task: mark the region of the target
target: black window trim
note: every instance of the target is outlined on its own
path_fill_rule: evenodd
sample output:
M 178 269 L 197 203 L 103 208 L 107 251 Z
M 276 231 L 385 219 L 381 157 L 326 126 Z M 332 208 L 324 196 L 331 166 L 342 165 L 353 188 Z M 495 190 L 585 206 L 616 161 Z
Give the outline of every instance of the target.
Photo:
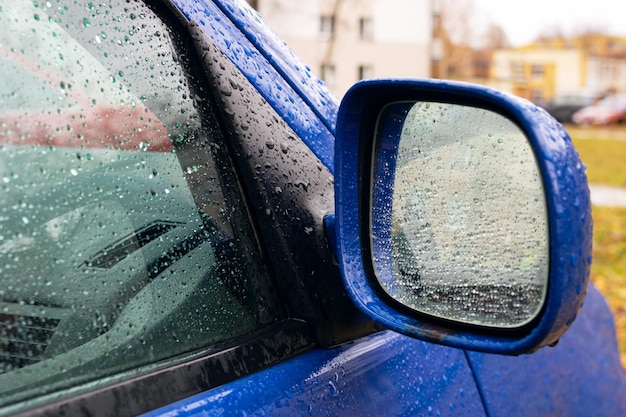
M 253 332 L 210 345 L 197 351 L 187 353 L 76 386 L 5 406 L 0 409 L 1 415 L 28 416 L 89 415 L 94 416 L 135 415 L 151 411 L 236 380 L 311 350 L 316 346 L 315 333 L 309 324 L 300 319 L 284 318 L 269 324 Z M 170 0 L 135 0 L 144 2 L 171 31 L 173 42 L 179 56 L 185 53 L 190 62 L 189 66 L 181 62 L 184 72 L 200 80 L 190 81 L 192 90 L 200 83 L 204 83 L 205 89 L 210 91 L 200 64 L 201 58 L 191 39 L 189 21 Z M 234 161 L 229 157 L 237 181 L 241 184 Z M 240 195 L 244 205 L 248 204 L 245 192 L 241 190 Z M 259 232 L 251 218 L 250 225 L 255 235 Z M 266 256 L 256 236 L 261 258 Z M 239 364 L 239 366 L 224 368 L 224 363 Z M 207 98 L 214 109 L 215 105 L 212 96 Z M 277 295 L 277 303 L 282 304 L 281 296 Z M 202 117 L 207 117 L 206 111 L 201 111 Z M 241 372 L 232 372 L 235 367 Z
M 216 345 L 193 354 L 187 359 L 178 360 L 174 358 L 158 364 L 143 372 L 132 370 L 108 379 L 110 383 L 94 382 L 75 389 L 68 390 L 62 395 L 56 392 L 40 398 L 29 408 L 24 410 L 22 402 L 1 410 L 3 414 L 8 413 L 16 417 L 43 417 L 65 415 L 88 415 L 93 416 L 136 415 L 147 412 L 230 382 L 273 365 L 279 362 L 311 350 L 314 344 L 310 329 L 304 321 L 291 319 L 274 324 L 248 335 Z M 226 369 L 224 364 L 239 364 Z M 240 373 L 233 373 L 234 368 L 244 370 Z M 118 409 L 121 404 L 124 408 Z

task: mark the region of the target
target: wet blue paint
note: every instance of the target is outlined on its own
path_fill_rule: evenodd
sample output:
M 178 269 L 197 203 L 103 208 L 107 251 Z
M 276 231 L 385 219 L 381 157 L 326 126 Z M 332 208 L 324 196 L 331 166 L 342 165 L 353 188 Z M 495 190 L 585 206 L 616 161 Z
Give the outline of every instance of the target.
M 320 119 L 319 112 L 309 106 L 310 97 L 316 97 L 314 93 L 323 90 L 323 86 L 305 88 L 306 85 L 316 86 L 319 82 L 307 69 L 298 83 L 290 78 L 285 78 L 286 73 L 278 62 L 270 62 L 266 57 L 279 56 L 264 49 L 259 49 L 259 42 L 264 41 L 268 35 L 260 35 L 269 31 L 258 19 L 258 15 L 243 2 L 235 8 L 234 3 L 205 0 L 173 0 L 188 19 L 198 24 L 205 35 L 220 48 L 225 55 L 232 61 L 267 101 L 316 155 L 325 166 L 332 172 L 334 155 L 334 136 L 327 126 L 333 126 L 327 122 L 333 119 L 337 106 L 336 100 L 326 94 L 324 101 L 318 100 L 320 105 L 325 105 L 324 119 Z M 253 21 L 259 36 L 248 36 L 239 29 L 238 25 L 247 28 L 252 27 Z M 300 94 L 293 89 L 293 85 L 302 85 Z M 237 20 L 230 20 L 235 12 L 239 16 Z M 284 56 L 283 61 L 294 54 Z M 230 15 L 223 14 L 225 9 Z
M 508 354 L 526 353 L 555 342 L 573 321 L 582 304 L 589 277 L 592 237 L 591 208 L 585 170 L 569 137 L 561 125 L 545 112 L 531 103 L 513 96 L 480 86 L 435 80 L 372 80 L 359 82 L 347 92 L 339 110 L 335 158 L 336 238 L 338 245 L 336 252 L 346 287 L 356 305 L 364 312 L 384 326 L 399 332 L 454 347 L 473 349 L 491 353 Z M 518 124 L 525 133 L 535 154 L 542 176 L 548 213 L 550 242 L 550 260 L 549 289 L 542 314 L 527 334 L 511 336 L 493 331 L 480 333 L 466 327 L 451 331 L 415 314 L 405 314 L 379 297 L 375 289 L 369 282 L 363 248 L 370 243 L 362 240 L 370 231 L 362 231 L 361 227 L 371 227 L 363 222 L 360 212 L 364 209 L 360 181 L 371 174 L 360 170 L 370 165 L 360 162 L 363 141 L 373 141 L 375 126 L 372 121 L 388 102 L 416 101 L 451 101 L 457 104 L 484 107 L 503 114 Z M 573 254 L 582 262 L 569 262 Z
M 462 351 L 422 342 L 391 332 L 384 332 L 333 349 L 313 351 L 258 373 L 147 414 L 151 417 L 162 416 L 174 417 L 193 416 L 402 416 L 485 416 L 478 391 Z
M 595 287 L 591 286 L 579 316 L 568 331 L 564 334 L 556 347 L 543 349 L 533 354 L 514 357 L 468 352 L 468 357 L 486 403 L 489 416 L 533 416 L 537 415 L 572 416 L 626 416 L 626 376 L 620 363 L 613 319 L 606 303 Z
M 617 354 L 612 318 L 601 297 L 592 287 L 580 316 L 555 348 L 546 348 L 533 355 L 515 357 L 467 352 L 415 340 L 389 331 L 333 349 L 312 351 L 268 369 L 155 411 L 148 415 L 366 415 L 485 415 L 480 396 L 486 401 L 489 415 L 612 415 L 625 414 L 624 377 Z M 332 172 L 334 167 L 334 136 L 337 102 L 328 91 L 276 36 L 268 32 L 258 15 L 239 2 L 229 0 L 213 1 L 174 0 L 187 17 L 197 22 L 208 36 L 219 46 Z M 572 267 L 591 262 L 577 251 L 563 254 Z M 546 168 L 556 176 L 572 175 L 572 168 L 568 171 L 553 165 Z M 350 243 L 331 236 L 331 246 L 336 250 Z M 569 139 L 563 136 L 554 143 L 556 154 L 563 151 L 561 147 Z M 583 210 L 578 212 L 580 221 L 589 223 L 591 215 Z M 554 208 L 561 215 L 567 211 L 567 207 L 553 201 Z M 585 283 L 578 283 L 572 290 L 581 293 L 585 291 Z M 587 201 L 583 195 L 573 206 L 583 207 Z M 351 206 L 345 206 L 344 213 L 358 215 Z M 330 216 L 328 224 L 336 228 L 336 217 Z M 579 176 L 580 166 L 574 166 L 573 176 Z M 546 164 L 554 161 L 550 154 L 545 154 Z M 344 129 L 359 129 L 353 123 Z M 354 183 L 344 183 L 344 187 L 356 187 Z M 540 124 L 543 115 L 534 119 Z

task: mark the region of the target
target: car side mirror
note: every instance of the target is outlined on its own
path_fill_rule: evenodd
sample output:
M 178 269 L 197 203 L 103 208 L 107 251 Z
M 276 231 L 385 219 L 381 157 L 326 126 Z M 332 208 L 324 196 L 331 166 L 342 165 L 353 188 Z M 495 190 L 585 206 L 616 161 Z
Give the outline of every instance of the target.
M 338 114 L 335 159 L 336 215 L 328 224 L 335 229 L 337 254 L 346 289 L 358 307 L 372 319 L 393 330 L 421 339 L 461 348 L 503 354 L 521 354 L 554 343 L 572 323 L 584 300 L 591 261 L 592 222 L 588 187 L 584 167 L 567 133 L 550 115 L 527 101 L 479 86 L 441 81 L 375 80 L 358 83 L 344 97 Z

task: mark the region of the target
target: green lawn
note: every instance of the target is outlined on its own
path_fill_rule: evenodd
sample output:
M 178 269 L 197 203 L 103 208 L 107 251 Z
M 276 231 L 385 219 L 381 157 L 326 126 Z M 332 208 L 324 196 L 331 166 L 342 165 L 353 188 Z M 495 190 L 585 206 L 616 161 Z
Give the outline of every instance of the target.
M 626 141 L 601 139 L 592 140 L 586 139 L 576 139 L 574 136 L 573 141 L 581 156 L 581 158 L 588 168 L 587 175 L 590 183 L 626 187 Z
M 593 206 L 592 212 L 594 223 L 593 261 L 591 271 L 591 279 L 605 296 L 614 313 L 615 317 L 618 338 L 622 360 L 622 364 L 626 367 L 626 208 L 600 207 Z
M 614 312 L 622 360 L 622 364 L 626 367 L 626 208 L 608 207 L 601 207 L 593 206 L 594 232 L 593 264 L 591 270 L 591 279 L 605 296 Z M 586 139 L 576 138 L 574 133 L 573 140 L 583 161 L 587 166 L 587 174 L 590 183 L 610 185 L 626 188 L 626 141 L 610 139 L 601 137 Z

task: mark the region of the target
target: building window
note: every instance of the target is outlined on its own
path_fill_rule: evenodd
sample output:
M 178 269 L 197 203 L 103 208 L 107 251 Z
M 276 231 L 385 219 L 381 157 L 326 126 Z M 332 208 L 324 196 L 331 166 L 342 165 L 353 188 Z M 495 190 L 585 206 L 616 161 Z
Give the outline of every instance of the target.
M 521 80 L 525 79 L 524 68 L 524 64 L 521 62 L 512 62 L 511 65 L 511 71 L 512 79 L 515 80 Z
M 431 44 L 431 57 L 433 61 L 441 61 L 444 55 L 444 45 L 443 40 L 439 37 L 433 37 Z
M 531 68 L 531 73 L 533 78 L 544 78 L 545 72 L 544 65 L 540 64 L 533 64 Z
M 373 78 L 374 77 L 373 68 L 371 65 L 360 65 L 358 69 L 358 79 L 360 80 Z
M 335 66 L 331 64 L 323 64 L 321 68 L 321 78 L 330 88 L 334 87 L 336 83 L 335 70 Z
M 440 27 L 441 29 L 442 18 L 441 20 L 441 15 L 439 14 L 434 13 L 432 19 L 432 26 L 434 30 L 435 31 L 437 31 Z
M 544 101 L 544 97 L 543 92 L 541 89 L 534 89 L 531 91 L 531 95 L 530 99 L 535 103 L 539 103 L 540 104 Z
M 331 15 L 324 15 L 320 17 L 320 35 L 324 38 L 331 38 L 334 33 L 335 17 Z
M 360 39 L 363 40 L 373 40 L 374 36 L 374 29 L 373 20 L 370 18 L 361 18 L 360 21 Z
M 440 16 L 442 12 L 443 7 L 442 2 L 441 0 L 433 0 L 431 4 L 432 4 L 432 10 L 433 16 Z

